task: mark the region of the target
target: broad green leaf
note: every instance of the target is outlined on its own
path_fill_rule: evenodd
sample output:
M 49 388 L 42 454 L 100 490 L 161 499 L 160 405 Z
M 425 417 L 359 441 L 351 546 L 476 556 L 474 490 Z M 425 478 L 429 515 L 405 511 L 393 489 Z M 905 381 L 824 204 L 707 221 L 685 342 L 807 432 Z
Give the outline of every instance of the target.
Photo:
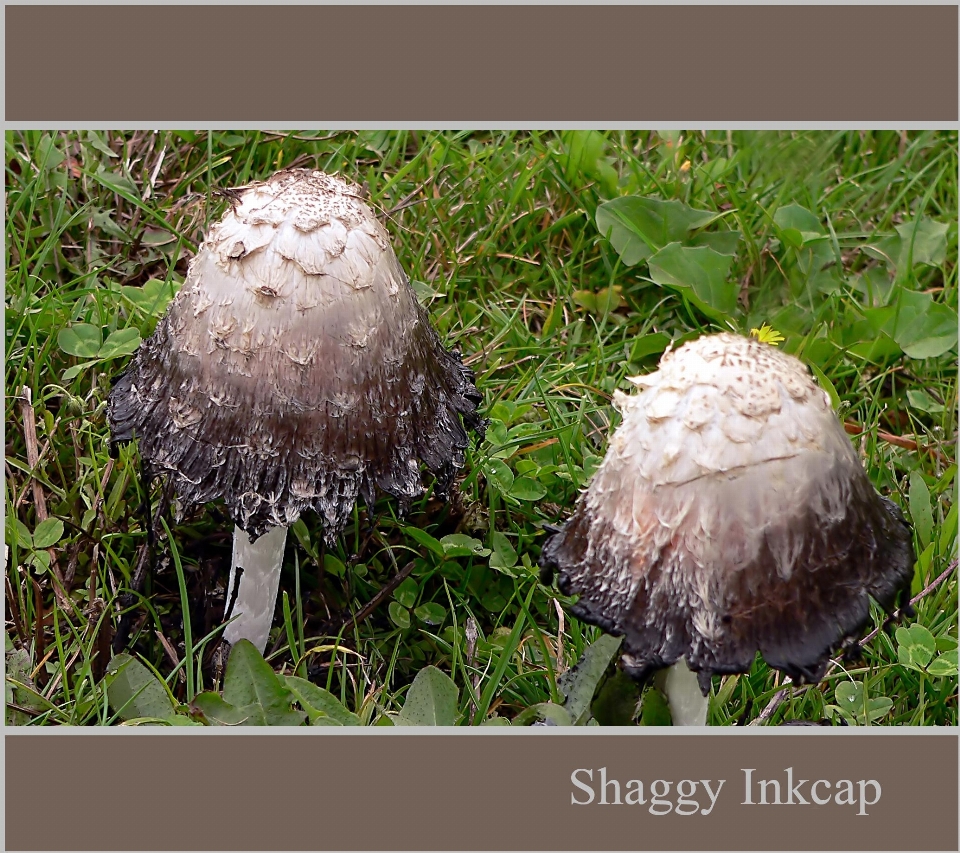
M 869 308 L 864 310 L 864 316 L 870 321 L 870 325 L 878 332 L 886 332 L 891 338 L 896 338 L 898 329 L 902 329 L 925 315 L 933 301 L 933 297 L 926 293 L 920 293 L 900 287 L 896 287 L 893 292 L 891 304 L 878 308 Z
M 919 470 L 914 470 L 909 476 L 909 506 L 914 528 L 923 548 L 930 543 L 934 524 L 929 490 Z
M 112 217 L 109 212 L 102 210 L 94 210 L 91 218 L 95 227 L 101 230 L 107 235 L 121 241 L 125 242 L 131 240 L 127 233 L 116 222 Z
M 782 239 L 795 248 L 799 248 L 806 243 L 821 239 L 825 235 L 825 231 L 818 218 L 807 209 L 797 204 L 791 204 L 779 208 L 774 216 L 774 221 L 780 230 Z
M 897 340 L 907 356 L 916 359 L 922 359 L 938 357 L 957 347 L 957 334 L 958 316 L 955 310 L 940 303 L 934 303 L 925 317 L 899 332 Z
M 33 536 L 26 524 L 8 513 L 7 517 L 6 534 L 6 541 L 8 545 L 12 545 L 16 544 L 20 549 L 31 549 L 33 546 Z
M 298 518 L 290 527 L 291 532 L 293 533 L 296 539 L 308 554 L 316 559 L 318 556 L 312 542 L 310 533 L 305 523 L 302 518 Z
M 239 709 L 247 715 L 246 725 L 301 725 L 305 715 L 290 708 L 295 696 L 281 681 L 253 644 L 246 640 L 242 639 L 232 646 L 224 678 L 223 700 Z
M 416 580 L 408 576 L 400 583 L 394 591 L 393 595 L 397 602 L 405 608 L 412 608 L 416 602 L 419 592 L 419 586 Z
M 440 295 L 438 290 L 423 282 L 416 280 L 411 280 L 411 284 L 421 305 L 427 306 Z
M 38 574 L 42 574 L 49 570 L 51 561 L 50 554 L 44 550 L 40 550 L 31 554 L 27 560 L 27 564 L 33 566 Z
M 177 240 L 177 236 L 169 230 L 152 226 L 145 227 L 142 237 L 142 242 L 144 246 L 153 247 L 160 247 L 173 243 Z
M 419 621 L 432 626 L 441 626 L 447 617 L 447 609 L 443 606 L 435 602 L 429 602 L 419 606 L 414 609 L 414 614 Z
M 943 524 L 940 534 L 939 543 L 941 552 L 947 556 L 955 556 L 957 552 L 958 541 L 957 536 L 958 520 L 960 520 L 960 514 L 958 514 L 958 506 L 955 502 L 951 507 Z
M 909 357 L 917 359 L 935 357 L 943 354 L 956 346 L 958 322 L 956 311 L 948 306 L 934 301 L 932 295 L 897 287 L 891 304 L 882 308 L 867 309 L 863 312 L 874 329 L 890 336 Z
M 885 716 L 893 706 L 893 701 L 886 697 L 868 698 L 866 712 L 868 721 L 873 722 Z
M 490 418 L 495 418 L 501 421 L 506 425 L 510 424 L 514 419 L 517 408 L 517 404 L 506 400 L 500 400 L 491 407 L 487 413 Z
M 44 133 L 37 144 L 35 161 L 42 170 L 49 172 L 56 170 L 64 161 L 67 157 L 59 149 L 51 137 L 48 133 Z
M 505 607 L 507 602 L 503 595 L 502 596 L 498 590 L 494 589 L 485 593 L 481 600 L 481 605 L 488 611 L 492 613 L 501 613 Z
M 541 339 L 545 340 L 563 324 L 564 317 L 563 314 L 563 303 L 558 300 L 554 305 L 547 315 L 543 323 L 540 333 Z
M 248 708 L 241 709 L 224 701 L 220 695 L 211 691 L 205 691 L 196 696 L 190 706 L 192 712 L 201 715 L 209 725 L 233 726 L 240 725 L 257 725 L 256 721 L 251 721 L 254 712 Z
M 8 725 L 28 725 L 33 716 L 10 706 L 11 700 L 23 709 L 40 713 L 57 710 L 55 705 L 37 691 L 30 678 L 33 666 L 30 656 L 26 651 L 21 649 L 6 655 L 5 690 L 8 696 L 12 693 L 12 699 L 8 698 L 6 720 Z
M 869 243 L 863 246 L 862 250 L 867 256 L 879 261 L 894 270 L 900 266 L 900 256 L 902 249 L 902 241 L 898 235 L 890 235 L 874 234 Z
M 673 242 L 648 260 L 651 278 L 658 284 L 672 288 L 681 292 L 709 316 L 725 318 L 736 311 L 740 285 L 726 280 L 733 258 L 705 247 L 685 247 Z
M 440 541 L 444 554 L 449 557 L 470 556 L 486 556 L 490 553 L 488 549 L 484 548 L 483 544 L 478 540 L 465 534 L 450 534 L 443 537 Z
M 396 601 L 391 601 L 388 605 L 388 614 L 391 620 L 400 628 L 406 630 L 410 625 L 410 615 L 409 610 L 404 607 Z
M 532 459 L 526 458 L 528 459 L 521 459 L 516 462 L 517 475 L 528 475 L 535 479 L 539 479 L 538 475 L 542 468 Z
M 591 478 L 603 462 L 603 457 L 586 452 L 583 458 L 583 470 L 585 478 Z
M 491 418 L 487 426 L 485 441 L 491 449 L 490 451 L 493 456 L 507 458 L 516 452 L 516 448 L 505 446 L 509 440 L 509 435 L 506 425 L 501 421 L 495 418 Z
M 439 541 L 429 534 L 419 528 L 413 527 L 406 527 L 405 531 L 408 536 L 438 556 L 444 556 L 444 547 Z
M 911 407 L 923 412 L 934 414 L 940 413 L 944 411 L 944 405 L 936 401 L 925 391 L 921 389 L 909 389 L 907 392 L 908 401 Z
M 558 726 L 570 726 L 575 723 L 571 715 L 565 708 L 550 702 L 543 702 L 527 708 L 514 718 L 512 725 L 517 726 L 528 726 L 539 722 L 547 725 Z
M 95 173 L 86 173 L 108 189 L 120 195 L 135 205 L 142 201 L 140 191 L 134 182 L 126 175 L 106 169 L 104 165 L 99 164 Z
M 157 316 L 161 314 L 178 289 L 178 285 L 159 279 L 151 279 L 140 287 L 128 286 L 122 286 L 121 291 L 122 295 L 132 303 L 137 309 L 150 316 Z
M 32 684 L 31 673 L 33 669 L 32 658 L 27 650 L 14 648 L 8 634 L 5 638 L 6 649 L 5 656 L 5 692 L 8 709 L 7 718 L 8 724 L 19 724 L 28 722 L 28 715 L 19 716 L 15 714 L 11 715 L 10 704 L 17 701 L 18 695 L 26 692 L 20 688 L 26 683 Z M 31 692 L 27 688 L 26 693 Z
M 501 532 L 495 531 L 491 536 L 493 548 L 489 563 L 491 568 L 511 574 L 508 570 L 512 569 L 518 563 L 518 556 L 516 550 L 508 538 Z
M 655 687 L 651 687 L 644 692 L 642 697 L 640 721 L 643 726 L 672 726 L 672 718 L 667 700 L 663 693 Z
M 882 266 L 872 266 L 859 273 L 850 276 L 848 280 L 851 287 L 855 290 L 863 294 L 865 307 L 877 307 L 886 304 L 891 294 L 894 284 L 894 280 L 888 270 Z
M 141 342 L 140 333 L 136 328 L 130 327 L 118 330 L 110 334 L 99 350 L 98 355 L 101 359 L 111 359 L 132 354 L 139 346 Z
M 514 474 L 510 469 L 501 459 L 491 458 L 484 463 L 484 472 L 488 482 L 502 494 L 507 494 L 514 483 Z
M 898 265 L 906 265 L 912 247 L 912 260 L 914 265 L 921 264 L 932 266 L 941 266 L 946 259 L 947 237 L 949 224 L 938 222 L 928 217 L 923 216 L 916 220 L 903 223 L 895 227 L 902 242 L 902 247 Z
M 598 686 L 608 667 L 617 654 L 622 642 L 622 637 L 615 637 L 603 633 L 595 642 L 588 646 L 575 666 L 563 673 L 557 681 L 557 688 L 565 698 L 563 705 L 574 722 L 579 723 L 589 711 L 590 705 L 597 691 Z
M 564 176 L 569 182 L 579 174 L 589 174 L 594 171 L 597 163 L 604 154 L 607 142 L 606 138 L 597 130 L 570 130 L 563 133 L 561 137 L 564 147 L 565 154 L 564 161 Z
M 563 133 L 561 137 L 564 149 L 564 155 L 560 160 L 567 181 L 573 182 L 579 175 L 599 183 L 604 195 L 611 196 L 617 192 L 618 175 L 609 158 L 604 156 L 607 145 L 606 137 L 598 130 L 570 130 Z
M 61 540 L 64 530 L 64 526 L 62 521 L 56 518 L 47 518 L 36 526 L 33 535 L 33 546 L 38 549 L 43 549 L 51 547 Z
M 591 314 L 602 316 L 624 306 L 625 302 L 622 296 L 622 287 L 615 285 L 594 291 L 588 290 L 578 290 L 573 292 L 572 297 L 575 302 Z
M 707 184 L 714 184 L 720 181 L 732 167 L 734 160 L 722 157 L 717 157 L 706 162 L 695 164 L 695 169 L 700 179 Z
M 245 717 L 243 725 L 272 726 L 301 726 L 306 718 L 306 713 L 290 709 L 285 711 L 278 708 L 270 709 L 257 702 L 237 708 L 237 711 Z
M 956 651 L 958 648 L 958 642 L 957 638 L 946 635 L 942 635 L 936 638 L 936 647 L 938 651 Z
M 110 149 L 106 142 L 96 130 L 89 130 L 84 133 L 85 138 L 91 146 L 109 158 L 114 159 L 118 157 L 118 154 Z
M 175 716 L 175 707 L 168 691 L 151 670 L 138 660 L 125 653 L 112 658 L 107 667 L 107 693 L 110 706 L 124 721 L 146 717 L 163 719 Z
M 658 199 L 633 196 L 620 198 L 602 204 L 597 208 L 596 221 L 600 233 L 609 240 L 625 265 L 636 265 L 673 242 L 683 242 L 691 238 L 691 232 L 720 218 L 722 214 L 692 208 L 677 200 L 662 201 Z
M 339 558 L 332 554 L 328 553 L 324 553 L 323 560 L 324 571 L 328 572 L 336 577 L 340 578 L 344 577 L 346 570 L 346 566 Z
M 85 323 L 75 323 L 70 326 L 61 330 L 58 334 L 58 344 L 61 350 L 68 354 L 88 359 L 98 356 L 102 341 L 101 329 L 91 324 Z
M 86 361 L 66 369 L 63 373 L 61 379 L 64 384 L 68 383 L 89 367 L 99 363 L 99 359 L 95 359 Z
M 671 341 L 670 336 L 660 332 L 644 335 L 636 339 L 631 348 L 629 356 L 629 361 L 634 362 L 639 362 L 651 355 L 663 353 Z
M 458 689 L 450 677 L 434 666 L 427 666 L 420 670 L 409 689 L 402 709 L 394 721 L 397 726 L 453 726 L 458 718 L 457 704 L 459 693 Z
M 708 247 L 720 254 L 734 256 L 741 238 L 741 233 L 735 230 L 700 232 L 687 241 L 688 245 Z
M 958 652 L 955 648 L 954 650 L 944 652 L 932 661 L 927 668 L 928 674 L 935 677 L 955 677 L 958 673 Z
M 855 709 L 856 704 L 862 702 L 863 690 L 862 684 L 858 682 L 848 681 L 842 681 L 837 686 L 835 690 L 835 699 L 839 707 L 851 711 Z
M 505 442 L 508 437 L 507 425 L 495 417 L 491 417 L 487 426 L 486 440 L 495 445 Z
M 909 627 L 898 627 L 895 634 L 898 645 L 898 659 L 901 665 L 913 669 L 922 670 L 930 663 L 936 650 L 935 639 L 929 630 L 920 625 L 913 625 Z
M 285 676 L 285 684 L 292 692 L 306 712 L 311 725 L 323 724 L 327 725 L 331 724 L 343 726 L 360 726 L 360 720 L 356 715 L 348 711 L 336 697 L 327 690 L 297 676 Z M 322 718 L 323 722 L 318 723 Z
M 540 500 L 547 492 L 546 488 L 539 482 L 528 477 L 518 477 L 509 492 L 510 496 L 519 500 L 529 502 Z
M 630 725 L 634 722 L 642 690 L 641 686 L 621 669 L 617 668 L 602 684 L 590 707 L 591 716 L 600 725 L 606 726 L 619 725 Z

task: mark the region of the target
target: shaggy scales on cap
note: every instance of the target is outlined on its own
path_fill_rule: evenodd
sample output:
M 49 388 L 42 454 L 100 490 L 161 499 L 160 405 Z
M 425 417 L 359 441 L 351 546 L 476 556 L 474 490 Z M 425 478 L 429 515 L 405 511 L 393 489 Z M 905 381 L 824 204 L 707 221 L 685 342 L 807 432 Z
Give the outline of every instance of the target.
M 235 522 L 234 565 L 245 569 L 233 613 L 240 614 L 223 635 L 232 643 L 242 635 L 263 649 L 272 618 L 287 527 L 309 509 L 319 513 L 329 542 L 341 532 L 359 495 L 372 507 L 377 488 L 408 502 L 422 493 L 421 462 L 436 477 L 438 494 L 445 492 L 464 460 L 468 429 L 482 430 L 472 372 L 443 347 L 393 251 L 387 233 L 366 204 L 358 187 L 320 171 L 288 170 L 228 193 L 233 205 L 208 234 L 191 264 L 183 287 L 110 394 L 108 416 L 114 444 L 136 439 L 148 472 L 170 480 L 183 508 L 222 499 Z
M 908 599 L 914 563 L 911 532 L 898 506 L 876 493 L 827 397 L 800 361 L 760 341 L 730 334 L 703 337 L 664 355 L 656 372 L 630 380 L 642 390 L 634 396 L 615 395 L 624 420 L 612 437 L 606 458 L 563 529 L 544 544 L 541 561 L 546 579 L 556 571 L 561 592 L 581 595 L 572 612 L 578 617 L 624 639 L 624 668 L 638 680 L 680 662 L 667 676 L 667 691 L 686 676 L 683 662 L 696 674 L 704 697 L 712 674 L 748 672 L 758 650 L 768 664 L 800 683 L 819 681 L 835 648 L 857 642 L 869 620 L 870 597 L 887 610 Z M 695 700 L 687 722 L 703 724 L 707 705 Z M 671 700 L 675 718 L 687 715 Z

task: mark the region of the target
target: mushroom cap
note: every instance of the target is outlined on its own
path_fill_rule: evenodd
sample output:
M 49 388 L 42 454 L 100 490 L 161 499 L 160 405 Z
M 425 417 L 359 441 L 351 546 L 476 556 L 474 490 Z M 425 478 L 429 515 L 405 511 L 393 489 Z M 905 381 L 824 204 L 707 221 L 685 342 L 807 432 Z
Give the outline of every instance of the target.
M 801 362 L 760 341 L 730 334 L 703 337 L 664 355 L 656 372 L 631 380 L 642 392 L 615 397 L 623 416 L 603 462 L 565 527 L 545 543 L 540 561 L 546 577 L 558 570 L 558 586 L 566 594 L 580 593 L 574 615 L 624 638 L 624 666 L 638 680 L 683 658 L 700 676 L 748 671 L 758 650 L 767 662 L 800 683 L 819 681 L 835 648 L 857 641 L 868 621 L 870 596 L 888 611 L 908 595 L 915 562 L 911 533 L 898 507 L 875 492 L 824 391 L 816 385 Z
M 435 475 L 441 495 L 463 463 L 468 429 L 483 431 L 477 412 L 480 396 L 458 353 L 445 350 L 392 250 L 387 233 L 363 200 L 360 188 L 320 171 L 289 170 L 229 193 L 233 205 L 211 229 L 189 267 L 186 281 L 151 337 L 145 340 L 109 396 L 108 418 L 114 444 L 136 439 L 149 473 L 170 479 L 184 508 L 222 498 L 236 523 L 255 538 L 272 526 L 290 526 L 307 508 L 320 513 L 329 540 L 342 530 L 359 494 L 371 505 L 377 488 L 407 501 L 423 493 L 420 462 Z

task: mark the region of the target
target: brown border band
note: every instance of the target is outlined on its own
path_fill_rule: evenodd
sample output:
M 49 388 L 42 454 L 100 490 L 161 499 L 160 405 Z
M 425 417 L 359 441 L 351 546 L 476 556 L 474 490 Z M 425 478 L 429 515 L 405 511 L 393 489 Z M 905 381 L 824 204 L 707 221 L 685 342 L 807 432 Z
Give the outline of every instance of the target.
M 427 124 L 445 122 L 539 124 L 665 122 L 957 122 L 957 6 L 843 7 L 226 7 L 6 6 L 6 120 L 16 123 L 121 124 L 129 122 L 244 123 L 256 122 Z M 957 850 L 957 733 L 862 736 L 808 732 L 796 736 L 554 735 L 359 735 L 246 736 L 28 735 L 6 731 L 6 849 L 376 849 L 734 849 Z M 572 806 L 571 771 L 604 768 L 610 779 L 654 781 L 678 782 L 727 779 L 711 814 L 655 816 L 646 804 L 620 808 Z M 743 768 L 769 779 L 818 780 L 878 781 L 883 791 L 879 809 L 860 816 L 849 804 L 742 806 Z
M 515 850 L 957 850 L 957 739 L 949 734 L 841 736 L 807 732 L 794 736 L 567 735 L 541 731 L 514 735 L 330 734 L 173 737 L 161 735 L 9 736 L 6 740 L 7 815 L 6 849 L 87 850 L 446 850 L 450 849 Z M 776 806 L 773 786 L 760 787 L 761 781 L 778 783 L 781 804 Z M 752 804 L 745 804 L 748 769 Z
M 44 6 L 6 6 L 6 119 L 15 123 L 216 122 L 382 122 L 410 126 L 452 122 L 530 124 L 665 122 L 956 122 L 958 117 L 958 8 L 954 6 Z

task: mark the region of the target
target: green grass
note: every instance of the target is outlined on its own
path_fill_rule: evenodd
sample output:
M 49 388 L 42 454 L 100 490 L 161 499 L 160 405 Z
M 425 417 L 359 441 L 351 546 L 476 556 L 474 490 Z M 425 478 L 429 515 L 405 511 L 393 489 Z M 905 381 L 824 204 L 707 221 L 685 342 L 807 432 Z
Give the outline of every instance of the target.
M 160 538 L 142 592 L 121 605 L 147 544 L 135 447 L 110 460 L 104 401 L 139 339 L 150 334 L 210 222 L 227 204 L 214 190 L 238 186 L 288 166 L 318 167 L 367 184 L 401 260 L 447 345 L 459 347 L 476 376 L 491 423 L 486 441 L 469 452 L 457 499 L 445 506 L 427 496 L 402 520 L 388 498 L 376 505 L 374 534 L 361 507 L 335 549 L 324 549 L 315 517 L 304 517 L 290 538 L 268 661 L 276 672 L 310 679 L 371 725 L 401 709 L 415 675 L 430 663 L 453 677 L 461 722 L 513 717 L 534 705 L 559 698 L 556 680 L 599 634 L 569 616 L 568 600 L 538 582 L 536 566 L 546 523 L 563 519 L 602 457 L 615 416 L 610 397 L 628 376 L 653 370 L 666 343 L 729 327 L 745 333 L 767 322 L 784 336 L 782 347 L 808 361 L 833 393 L 874 485 L 903 507 L 916 529 L 918 616 L 946 663 L 957 648 L 956 485 L 957 136 L 955 132 L 582 132 L 63 132 L 19 131 L 6 134 L 6 561 L 7 720 L 20 724 L 110 724 L 118 719 L 105 694 L 105 672 L 121 610 L 133 608 L 132 652 L 163 678 L 178 703 L 219 685 L 209 656 L 217 642 L 232 527 L 215 505 L 193 514 Z M 853 720 L 871 699 L 876 724 L 957 724 L 957 678 L 907 664 L 893 630 L 881 630 L 866 646 L 862 662 L 834 668 L 820 686 L 793 691 L 768 720 L 821 719 L 839 704 Z M 596 227 L 597 206 L 626 194 L 651 197 L 721 214 L 705 231 L 739 231 L 735 254 L 715 257 L 720 273 L 705 290 L 666 280 L 649 264 L 627 265 Z M 713 724 L 756 719 L 779 690 L 777 675 L 759 661 L 749 675 L 714 680 Z M 39 462 L 33 463 L 23 388 L 31 395 Z M 377 593 L 411 560 L 412 572 L 393 592 L 377 600 Z M 351 617 L 376 603 L 362 622 Z

